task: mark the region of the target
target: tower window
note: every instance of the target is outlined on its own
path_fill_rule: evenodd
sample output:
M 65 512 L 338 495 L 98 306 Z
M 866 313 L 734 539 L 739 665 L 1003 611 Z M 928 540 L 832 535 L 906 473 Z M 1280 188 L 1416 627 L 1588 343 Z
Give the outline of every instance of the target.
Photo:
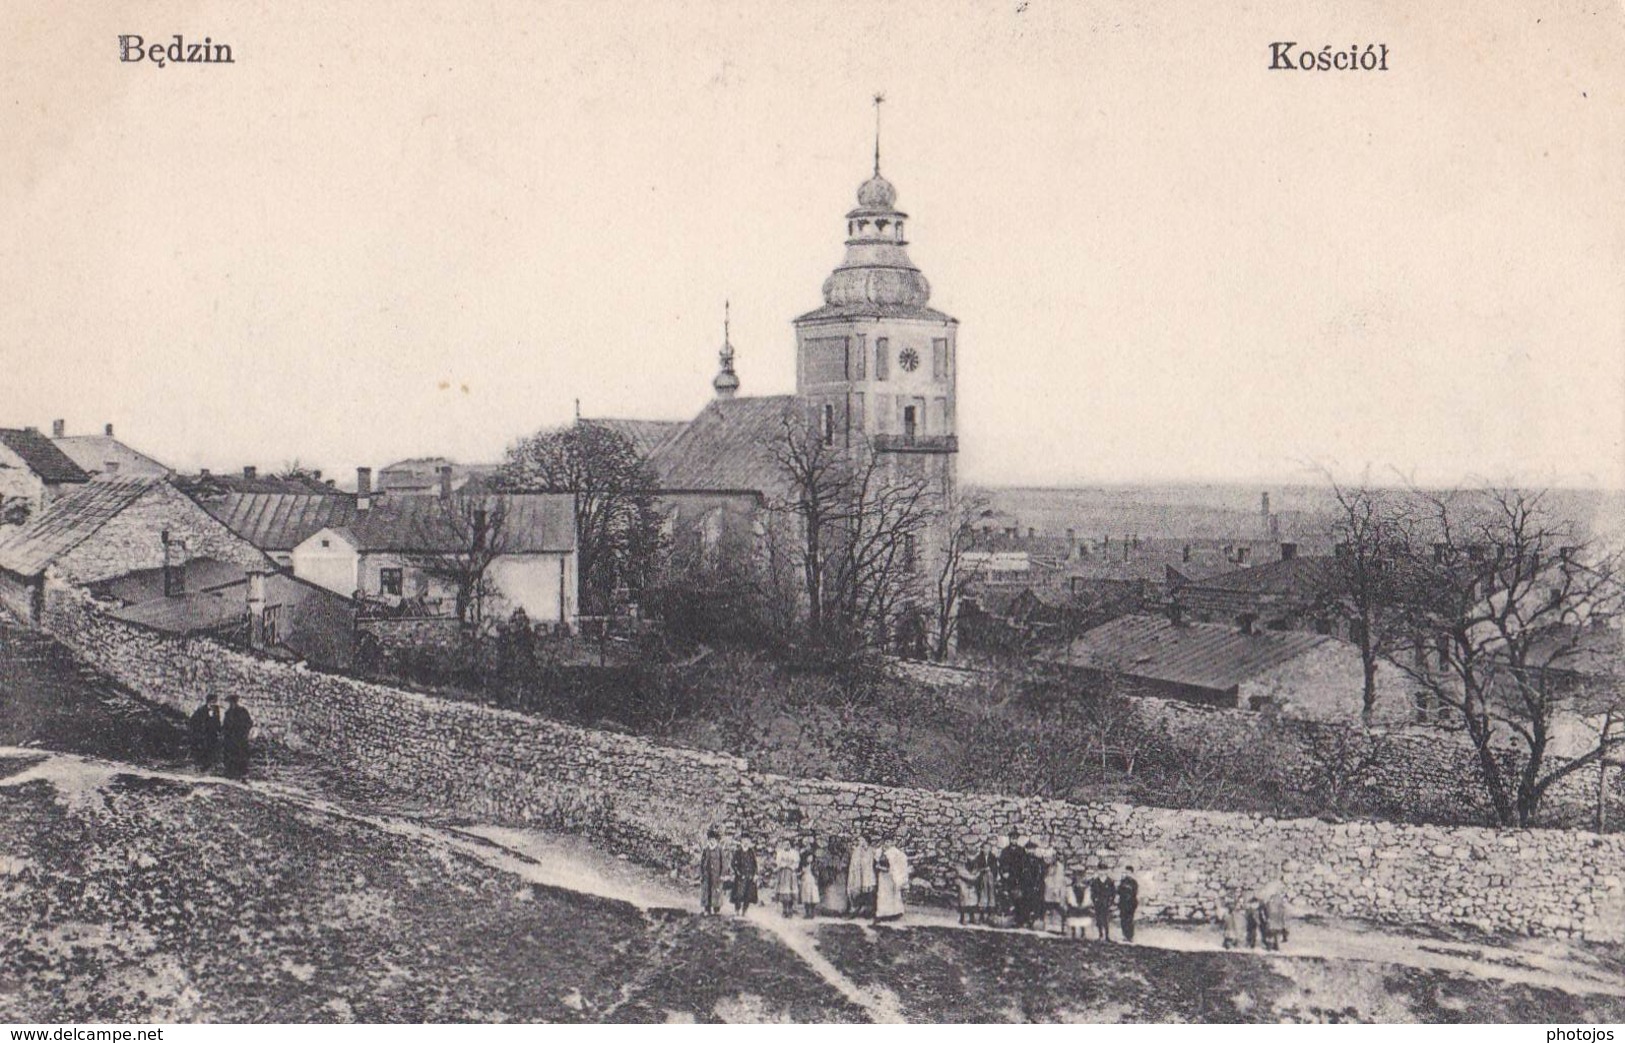
M 875 341 L 875 379 L 879 381 L 887 380 L 889 376 L 890 353 L 889 348 L 889 338 L 883 337 L 877 337 Z
M 947 376 L 947 338 L 936 338 L 932 343 L 933 381 L 943 381 Z
M 825 445 L 833 445 L 835 430 L 835 412 L 832 404 L 825 404 L 823 408 L 823 436 Z
M 905 440 L 910 443 L 914 442 L 917 431 L 917 415 L 915 406 L 904 406 L 903 415 L 903 423 Z

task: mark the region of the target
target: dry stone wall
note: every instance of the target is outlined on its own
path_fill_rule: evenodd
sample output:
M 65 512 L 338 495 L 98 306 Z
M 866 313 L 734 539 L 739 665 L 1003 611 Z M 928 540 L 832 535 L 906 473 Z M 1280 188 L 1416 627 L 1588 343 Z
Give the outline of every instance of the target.
M 1227 898 L 1279 879 L 1295 912 L 1333 914 L 1397 923 L 1452 923 L 1496 931 L 1622 939 L 1625 931 L 1625 835 L 1290 820 L 1244 815 L 904 789 L 758 774 L 742 759 L 687 750 L 375 685 L 260 658 L 203 640 L 178 639 L 104 616 L 77 590 L 51 589 L 42 625 L 103 671 L 151 700 L 187 711 L 209 692 L 239 694 L 265 734 L 456 815 L 485 821 L 583 832 L 645 863 L 692 872 L 692 851 L 707 825 L 745 831 L 766 843 L 785 830 L 802 840 L 859 834 L 899 843 L 913 858 L 918 896 L 950 894 L 955 861 L 968 857 L 987 836 L 1014 831 L 1042 838 L 1076 865 L 1135 865 L 1147 917 L 1211 918 Z

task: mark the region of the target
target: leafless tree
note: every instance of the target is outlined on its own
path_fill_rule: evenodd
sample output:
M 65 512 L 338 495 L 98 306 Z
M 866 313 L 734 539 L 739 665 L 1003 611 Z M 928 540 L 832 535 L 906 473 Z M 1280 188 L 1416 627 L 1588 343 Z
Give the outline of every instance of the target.
M 426 574 L 442 579 L 455 591 L 455 613 L 467 634 L 478 635 L 484 622 L 487 604 L 499 593 L 489 573 L 493 563 L 508 551 L 511 538 L 509 522 L 510 502 L 505 496 L 457 495 L 433 499 L 434 507 L 415 517 L 415 543 L 424 549 L 413 556 L 413 563 Z
M 1355 486 L 1343 486 L 1333 479 L 1331 485 L 1339 506 L 1338 532 L 1340 537 L 1333 563 L 1332 579 L 1323 596 L 1325 606 L 1347 624 L 1350 639 L 1360 652 L 1363 670 L 1362 717 L 1367 726 L 1372 723 L 1378 696 L 1378 670 L 1395 641 L 1394 624 L 1399 612 L 1398 565 L 1407 541 L 1411 509 L 1407 497 L 1401 491 L 1380 489 L 1365 482 Z
M 975 535 L 974 523 L 986 510 L 988 505 L 985 497 L 959 497 L 956 502 L 949 503 L 942 522 L 945 532 L 940 561 L 934 571 L 932 627 L 932 656 L 939 661 L 947 658 L 952 649 L 958 617 L 967 592 L 973 590 L 984 574 L 986 568 L 978 562 L 967 561 L 967 553 L 972 549 Z
M 783 488 L 769 503 L 769 513 L 795 520 L 796 550 L 811 634 L 819 641 L 858 646 L 891 637 L 904 610 L 921 604 L 920 550 L 941 507 L 926 476 L 864 442 L 852 446 L 840 445 L 803 418 L 787 417 L 771 448 Z
M 1618 648 L 1618 636 L 1606 627 L 1620 606 L 1619 555 L 1584 541 L 1571 524 L 1552 518 L 1544 493 L 1491 487 L 1475 495 L 1417 493 L 1426 514 L 1404 558 L 1401 637 L 1388 659 L 1459 721 L 1475 747 L 1481 774 L 1499 824 L 1529 827 L 1549 789 L 1565 777 L 1614 755 L 1625 743 L 1625 734 L 1600 732 L 1592 749 L 1574 758 L 1550 757 L 1553 727 L 1561 714 L 1579 720 L 1596 709 L 1579 677 L 1610 667 L 1597 662 L 1597 646 Z M 1517 756 L 1505 759 L 1500 752 L 1510 746 Z
M 577 530 L 580 583 L 586 607 L 599 612 L 608 611 L 621 589 L 637 595 L 655 572 L 664 546 L 663 520 L 656 506 L 657 477 L 629 438 L 605 425 L 582 419 L 569 426 L 539 431 L 512 444 L 494 482 L 506 491 L 571 493 Z

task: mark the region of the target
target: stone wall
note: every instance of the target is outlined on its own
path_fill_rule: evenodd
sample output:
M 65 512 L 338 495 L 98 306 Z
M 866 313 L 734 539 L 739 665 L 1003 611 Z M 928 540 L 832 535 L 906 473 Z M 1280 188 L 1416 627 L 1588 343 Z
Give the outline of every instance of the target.
M 711 823 L 770 842 L 782 830 L 801 839 L 859 834 L 899 843 L 913 858 L 919 896 L 949 894 L 955 865 L 991 834 L 1015 830 L 1043 838 L 1076 864 L 1135 865 L 1147 917 L 1210 917 L 1227 897 L 1280 879 L 1296 912 L 1336 914 L 1397 923 L 1455 923 L 1493 930 L 1605 939 L 1625 937 L 1625 835 L 1290 820 L 1242 815 L 915 790 L 757 774 L 745 761 L 387 688 L 259 658 L 203 640 L 170 637 L 104 616 L 76 590 L 50 589 L 42 624 L 101 670 L 150 699 L 187 711 L 209 692 L 240 694 L 265 736 L 312 751 L 452 816 L 581 832 L 645 863 L 692 872 L 692 849 Z

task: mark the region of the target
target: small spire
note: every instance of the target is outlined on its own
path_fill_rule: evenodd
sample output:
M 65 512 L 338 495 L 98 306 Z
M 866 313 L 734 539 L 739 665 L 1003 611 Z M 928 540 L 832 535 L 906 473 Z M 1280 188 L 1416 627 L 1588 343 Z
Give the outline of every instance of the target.
M 880 142 L 881 106 L 885 99 L 883 93 L 878 92 L 874 96 L 875 118 L 874 176 L 878 177 L 880 173 Z
M 731 398 L 737 393 L 740 382 L 734 370 L 734 349 L 731 343 L 731 301 L 725 299 L 724 326 L 724 342 L 719 352 L 720 370 L 713 382 L 713 386 L 718 398 L 727 399 Z

